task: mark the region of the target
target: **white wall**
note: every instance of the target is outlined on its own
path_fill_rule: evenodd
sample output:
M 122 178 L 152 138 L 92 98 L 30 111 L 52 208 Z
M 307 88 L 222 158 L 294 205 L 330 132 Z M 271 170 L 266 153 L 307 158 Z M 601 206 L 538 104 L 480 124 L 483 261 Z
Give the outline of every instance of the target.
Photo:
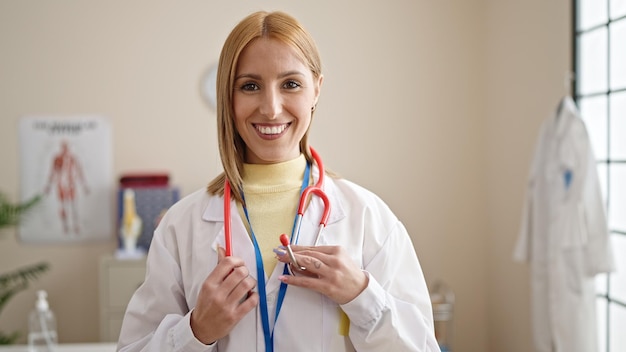
M 331 169 L 381 195 L 408 227 L 429 284 L 438 278 L 446 281 L 457 293 L 455 320 L 456 352 L 529 351 L 527 274 L 525 266 L 511 263 L 510 254 L 516 234 L 526 173 L 537 129 L 563 92 L 562 78 L 569 67 L 569 1 L 456 0 L 336 1 L 187 1 L 137 0 L 133 2 L 61 0 L 46 2 L 31 0 L 5 0 L 0 3 L 0 190 L 17 200 L 19 187 L 17 125 L 21 115 L 37 113 L 63 114 L 102 113 L 112 120 L 114 139 L 114 175 L 133 170 L 167 169 L 185 195 L 205 185 L 218 171 L 214 113 L 205 106 L 199 94 L 200 75 L 216 61 L 227 32 L 245 15 L 256 9 L 282 9 L 295 15 L 314 35 L 322 53 L 325 81 L 311 140 Z M 36 288 L 48 289 L 51 303 L 58 312 L 60 339 L 66 343 L 98 340 L 97 265 L 99 256 L 111 252 L 115 245 L 114 233 L 106 243 L 63 246 L 37 246 L 18 243 L 14 228 L 0 233 L 0 272 L 40 260 L 48 260 L 53 268 L 29 289 L 15 297 L 0 316 L 0 331 L 26 330 L 26 319 Z

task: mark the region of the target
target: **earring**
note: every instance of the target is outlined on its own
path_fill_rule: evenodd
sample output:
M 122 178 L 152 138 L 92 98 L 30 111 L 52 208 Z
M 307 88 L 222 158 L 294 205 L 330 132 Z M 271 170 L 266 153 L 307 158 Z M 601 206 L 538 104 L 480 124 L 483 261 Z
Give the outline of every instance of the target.
M 311 107 L 311 112 L 314 112 L 316 109 L 316 105 L 315 105 Z

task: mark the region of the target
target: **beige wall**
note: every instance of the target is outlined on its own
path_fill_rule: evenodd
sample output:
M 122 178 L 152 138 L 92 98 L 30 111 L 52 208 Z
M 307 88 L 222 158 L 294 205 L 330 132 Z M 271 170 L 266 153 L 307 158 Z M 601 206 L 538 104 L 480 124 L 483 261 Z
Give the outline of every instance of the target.
M 530 351 L 529 290 L 527 266 L 512 262 L 510 258 L 517 234 L 528 170 L 540 124 L 554 113 L 560 98 L 569 92 L 565 86 L 566 74 L 572 70 L 571 1 L 508 1 L 492 0 L 487 10 L 485 62 L 487 66 L 485 80 L 486 151 L 487 165 L 484 181 L 487 185 L 488 233 L 486 244 L 489 254 L 486 262 L 488 273 L 487 285 L 488 331 L 491 351 Z
M 322 53 L 326 78 L 311 140 L 330 168 L 382 195 L 409 229 L 429 284 L 438 278 L 447 282 L 458 294 L 455 316 L 456 352 L 529 351 L 527 267 L 511 262 L 510 255 L 516 235 L 527 169 L 539 123 L 551 112 L 563 91 L 563 79 L 570 63 L 570 1 L 456 0 L 352 1 L 181 1 L 145 0 L 128 2 L 61 0 L 52 2 L 5 0 L 0 3 L 0 189 L 16 201 L 19 187 L 17 124 L 21 115 L 101 113 L 111 118 L 114 137 L 114 176 L 129 170 L 168 169 L 185 195 L 205 185 L 218 171 L 214 113 L 205 106 L 199 94 L 199 77 L 218 57 L 221 44 L 229 30 L 244 15 L 255 9 L 283 9 L 297 16 L 314 35 Z M 53 268 L 25 292 L 18 294 L 0 316 L 0 331 L 26 329 L 26 318 L 37 288 L 45 288 L 58 315 L 60 339 L 66 343 L 98 340 L 97 263 L 99 256 L 113 251 L 114 233 L 107 243 L 60 246 L 20 245 L 12 228 L 0 234 L 0 272 L 40 260 L 48 260 Z

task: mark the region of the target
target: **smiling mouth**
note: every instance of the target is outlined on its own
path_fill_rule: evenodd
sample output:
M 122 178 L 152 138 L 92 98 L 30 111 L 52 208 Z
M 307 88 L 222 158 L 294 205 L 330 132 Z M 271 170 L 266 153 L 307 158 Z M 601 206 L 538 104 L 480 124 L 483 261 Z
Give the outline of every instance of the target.
M 265 135 L 278 135 L 282 133 L 289 127 L 290 123 L 284 123 L 286 124 L 276 125 L 263 125 L 255 124 L 254 126 L 255 128 L 260 134 Z

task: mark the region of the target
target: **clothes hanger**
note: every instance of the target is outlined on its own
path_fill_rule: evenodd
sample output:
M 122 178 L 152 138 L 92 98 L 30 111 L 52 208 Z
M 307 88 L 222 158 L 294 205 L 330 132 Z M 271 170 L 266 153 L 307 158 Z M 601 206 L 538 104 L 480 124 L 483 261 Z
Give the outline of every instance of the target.
M 572 96 L 572 85 L 575 79 L 575 74 L 571 71 L 567 71 L 565 74 L 564 83 L 565 95 L 561 98 L 557 107 L 557 119 L 560 114 L 566 99 Z

